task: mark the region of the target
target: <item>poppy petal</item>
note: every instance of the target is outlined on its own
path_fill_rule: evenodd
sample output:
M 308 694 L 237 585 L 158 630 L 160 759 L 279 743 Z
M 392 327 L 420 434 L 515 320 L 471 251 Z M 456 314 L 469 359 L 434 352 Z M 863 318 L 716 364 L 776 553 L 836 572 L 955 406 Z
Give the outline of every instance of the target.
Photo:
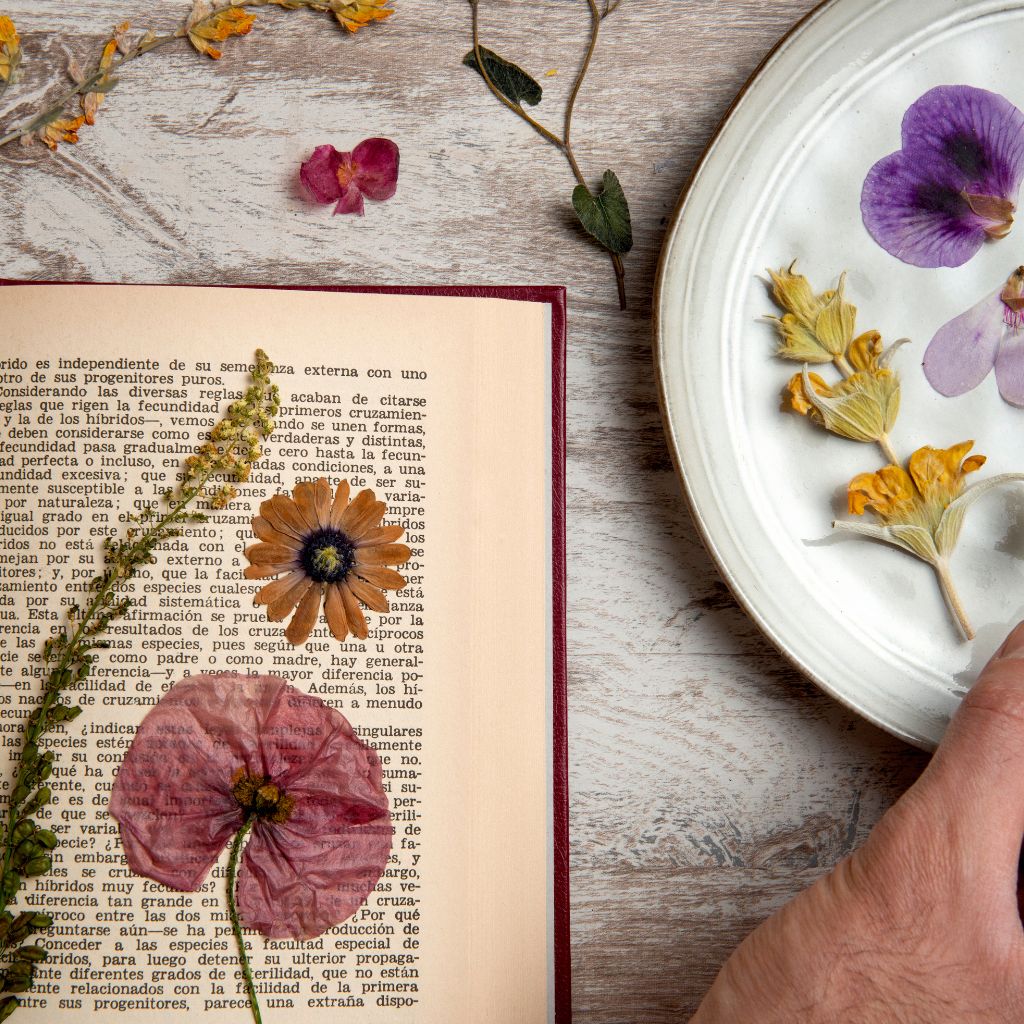
M 938 331 L 929 344 L 924 356 L 923 367 L 926 378 L 935 390 L 948 397 L 964 394 L 978 385 L 992 369 L 1004 330 L 1003 307 L 999 291 L 988 296 L 962 314 L 947 323 Z
M 341 194 L 341 186 L 336 172 L 341 164 L 341 155 L 332 145 L 324 145 L 316 148 L 310 158 L 301 165 L 300 179 L 314 200 L 319 203 L 326 204 L 337 200 Z
M 357 183 L 361 192 L 370 199 L 379 201 L 391 198 L 396 193 L 399 167 L 399 148 L 393 141 L 383 138 L 369 138 L 358 144 L 352 152 L 352 160 L 358 167 Z
M 364 216 L 364 201 L 363 194 L 356 184 L 341 187 L 341 196 L 332 214 L 354 214 L 358 216 Z

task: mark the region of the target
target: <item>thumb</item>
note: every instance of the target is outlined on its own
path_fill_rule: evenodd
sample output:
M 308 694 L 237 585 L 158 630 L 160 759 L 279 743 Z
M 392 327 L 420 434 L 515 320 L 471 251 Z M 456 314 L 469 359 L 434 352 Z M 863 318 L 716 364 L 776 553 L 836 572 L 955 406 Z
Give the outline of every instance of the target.
M 984 669 L 951 722 L 933 758 L 914 788 L 917 796 L 939 829 L 969 839 L 978 856 L 988 859 L 992 868 L 1016 871 L 1024 832 L 1024 622 L 1015 628 Z

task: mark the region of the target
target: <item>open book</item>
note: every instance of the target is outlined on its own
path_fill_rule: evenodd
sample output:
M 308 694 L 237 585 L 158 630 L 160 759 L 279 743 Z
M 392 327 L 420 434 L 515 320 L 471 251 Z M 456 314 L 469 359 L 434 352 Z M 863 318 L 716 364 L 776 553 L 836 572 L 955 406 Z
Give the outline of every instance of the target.
M 168 687 L 186 675 L 227 671 L 280 676 L 337 708 L 380 756 L 395 829 L 391 856 L 381 881 L 355 916 L 310 942 L 271 941 L 246 933 L 265 1021 L 512 1024 L 570 1020 L 564 646 L 564 298 L 560 289 L 458 289 L 448 292 L 8 284 L 0 289 L 4 334 L 0 366 L 0 745 L 15 758 L 24 717 L 39 700 L 41 646 L 100 565 L 100 539 L 118 526 L 118 515 L 160 496 L 232 399 L 244 390 L 255 349 L 263 348 L 275 364 L 282 405 L 273 435 L 235 502 L 165 546 L 134 582 L 134 607 L 109 629 L 111 643 L 75 696 L 85 713 L 47 740 L 56 752 L 52 803 L 35 816 L 58 836 L 51 872 L 25 884 L 16 909 L 46 910 L 56 921 L 43 940 L 51 951 L 18 1013 L 51 1024 L 113 1020 L 123 1010 L 138 1022 L 250 1020 L 224 900 L 226 852 L 200 892 L 178 893 L 131 872 L 107 806 L 115 774 L 139 723 Z M 252 599 L 263 581 L 244 579 L 244 550 L 255 542 L 251 521 L 266 498 L 320 477 L 374 490 L 413 551 L 388 613 L 370 617 L 368 639 L 334 640 L 322 616 L 308 642 L 295 647 Z

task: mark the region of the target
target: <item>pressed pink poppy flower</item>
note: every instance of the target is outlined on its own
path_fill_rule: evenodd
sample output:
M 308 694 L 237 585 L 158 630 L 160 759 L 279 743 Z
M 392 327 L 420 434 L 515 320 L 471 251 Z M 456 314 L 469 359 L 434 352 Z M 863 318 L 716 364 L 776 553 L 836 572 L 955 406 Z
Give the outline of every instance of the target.
M 399 149 L 393 141 L 382 138 L 371 138 L 359 143 L 352 152 L 340 152 L 330 145 L 319 146 L 301 167 L 300 174 L 301 180 L 314 200 L 325 205 L 336 201 L 334 213 L 354 213 L 361 216 L 364 212 L 364 196 L 376 201 L 388 200 L 396 193 L 399 165 Z
M 1024 406 L 1024 339 L 1020 336 L 1024 321 L 1024 266 L 1017 268 L 1000 288 L 940 328 L 929 344 L 923 360 L 924 374 L 936 391 L 946 396 L 958 396 L 976 388 L 994 368 L 999 392 L 1004 400 L 1016 406 Z
M 279 677 L 219 674 L 193 676 L 175 684 L 144 719 L 119 770 L 108 809 L 120 824 L 122 841 L 131 870 L 178 890 L 196 891 L 233 835 L 232 866 L 236 862 L 241 838 L 249 831 L 237 878 L 237 906 L 241 922 L 271 938 L 309 939 L 351 916 L 365 901 L 385 869 L 392 843 L 392 828 L 379 757 L 356 737 L 346 718 L 315 696 L 304 694 Z

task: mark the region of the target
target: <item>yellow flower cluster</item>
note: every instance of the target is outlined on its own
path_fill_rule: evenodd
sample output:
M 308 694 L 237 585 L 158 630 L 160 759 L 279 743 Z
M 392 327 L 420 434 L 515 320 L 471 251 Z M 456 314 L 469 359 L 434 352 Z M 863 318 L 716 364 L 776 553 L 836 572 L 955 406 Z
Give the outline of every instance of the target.
M 0 16 L 0 82 L 5 83 L 13 82 L 21 57 L 20 40 L 13 21 L 8 16 Z

